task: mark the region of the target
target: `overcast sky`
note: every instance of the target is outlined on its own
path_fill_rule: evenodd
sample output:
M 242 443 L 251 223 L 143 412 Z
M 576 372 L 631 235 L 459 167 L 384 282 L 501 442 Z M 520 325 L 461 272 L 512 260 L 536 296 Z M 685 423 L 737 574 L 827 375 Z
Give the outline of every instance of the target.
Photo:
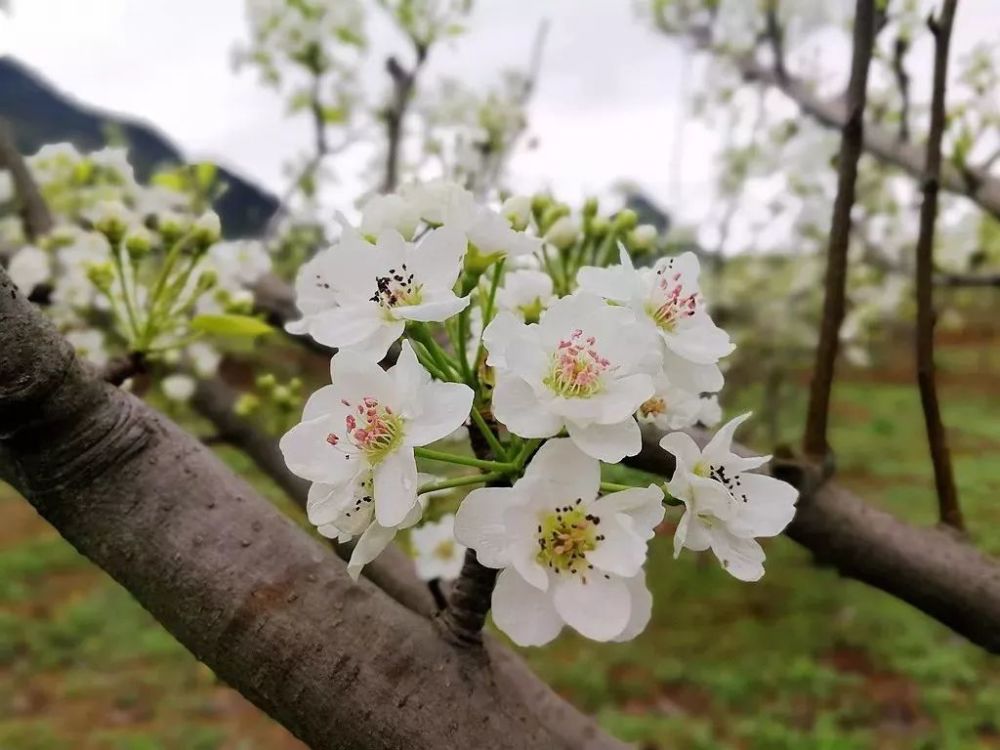
M 512 169 L 513 183 L 522 190 L 552 187 L 566 200 L 601 191 L 626 176 L 690 220 L 704 214 L 712 199 L 711 155 L 718 135 L 699 121 L 684 125 L 679 169 L 671 169 L 679 127 L 686 119 L 683 105 L 692 79 L 681 50 L 636 14 L 632 0 L 478 0 L 468 35 L 435 53 L 429 75 L 446 72 L 487 86 L 502 68 L 526 63 L 538 23 L 544 18 L 552 20 L 539 87 L 530 109 L 531 133 L 537 138 L 538 148 L 518 155 Z M 0 17 L 0 53 L 13 53 L 65 91 L 90 104 L 142 118 L 157 126 L 194 159 L 213 159 L 234 168 L 279 193 L 283 189 L 282 163 L 307 146 L 309 136 L 305 118 L 285 118 L 277 94 L 260 86 L 251 71 L 233 72 L 231 48 L 246 35 L 241 0 L 15 0 L 11 18 Z M 996 28 L 998 0 L 965 0 L 959 13 L 955 44 L 959 53 Z M 343 170 L 345 196 L 356 191 L 358 165 L 348 163 Z M 392 49 L 393 40 L 383 36 L 373 44 L 382 56 Z

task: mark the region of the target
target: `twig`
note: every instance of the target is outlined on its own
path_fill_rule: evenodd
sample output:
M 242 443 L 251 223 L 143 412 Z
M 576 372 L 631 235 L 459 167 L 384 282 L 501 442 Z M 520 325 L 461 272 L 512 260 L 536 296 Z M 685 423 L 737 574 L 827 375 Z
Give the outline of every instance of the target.
M 804 452 L 813 458 L 824 458 L 828 452 L 827 428 L 831 393 L 839 344 L 839 333 L 845 310 L 847 259 L 851 227 L 851 213 L 854 202 L 858 163 L 863 147 L 867 78 L 873 51 L 875 0 L 857 0 L 854 26 L 851 71 L 846 94 L 847 116 L 843 125 L 841 145 L 838 161 L 838 183 L 829 242 L 822 321 L 811 387 L 803 445 Z
M 417 77 L 427 59 L 429 48 L 427 44 L 413 39 L 415 58 L 412 68 L 407 69 L 393 55 L 386 60 L 386 69 L 390 76 L 393 86 L 392 99 L 384 114 L 386 124 L 387 142 L 386 160 L 381 192 L 389 193 L 396 189 L 399 178 L 399 165 L 404 131 L 403 127 L 406 115 L 412 102 Z
M 919 233 L 916 246 L 916 293 L 917 299 L 916 352 L 917 377 L 934 473 L 941 522 L 958 529 L 963 529 L 964 525 L 953 474 L 946 433 L 941 417 L 935 377 L 934 350 L 934 334 L 935 316 L 932 285 L 933 267 L 933 247 L 938 204 L 942 141 L 946 115 L 945 106 L 949 47 L 957 0 L 945 0 L 939 17 L 927 20 L 935 41 L 934 70 L 929 132 L 926 148 L 925 169 L 922 182 L 923 201 L 921 205 Z
M 779 0 L 767 0 L 765 12 L 765 36 L 772 53 L 774 69 L 779 81 L 783 83 L 787 81 L 787 70 L 785 65 L 784 42 L 784 32 L 777 15 Z
M 145 356 L 142 352 L 132 352 L 127 355 L 110 360 L 101 372 L 101 378 L 112 385 L 120 386 L 128 379 L 145 372 L 147 364 Z
M 54 224 L 53 219 L 46 203 L 39 190 L 23 157 L 16 148 L 10 128 L 6 123 L 0 120 L 0 168 L 5 168 L 10 172 L 17 196 L 20 214 L 25 234 L 30 242 L 34 242 L 49 232 Z
M 901 99 L 899 133 L 899 140 L 907 143 L 910 139 L 909 123 L 910 101 L 910 78 L 905 67 L 905 58 L 909 50 L 910 42 L 906 35 L 900 34 L 896 38 L 894 45 L 893 64 L 893 69 Z

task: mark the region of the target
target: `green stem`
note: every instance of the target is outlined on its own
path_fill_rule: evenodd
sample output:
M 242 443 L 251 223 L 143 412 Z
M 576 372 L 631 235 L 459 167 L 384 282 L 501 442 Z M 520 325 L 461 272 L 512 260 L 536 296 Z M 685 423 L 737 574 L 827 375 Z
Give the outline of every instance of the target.
M 410 343 L 417 358 L 421 365 L 431 373 L 431 375 L 440 380 L 446 382 L 452 379 L 439 369 L 437 363 L 421 342 L 411 337 Z
M 473 376 L 468 362 L 467 351 L 467 340 L 469 333 L 469 321 L 472 309 L 468 307 L 459 314 L 458 325 L 457 347 L 458 357 L 464 381 L 468 384 L 474 383 Z
M 503 272 L 505 262 L 505 258 L 501 258 L 494 268 L 494 273 L 486 305 L 483 311 L 482 326 L 483 332 L 490 323 L 492 319 L 499 282 Z M 481 335 L 478 342 L 473 366 L 478 371 L 479 364 L 483 354 L 484 344 Z
M 189 232 L 175 242 L 167 254 L 160 272 L 147 301 L 147 308 L 149 312 L 143 334 L 136 348 L 142 350 L 150 345 L 155 332 L 155 313 L 164 288 L 171 273 L 186 244 L 194 237 L 193 232 Z
M 138 317 L 134 308 L 132 298 L 128 286 L 125 273 L 124 265 L 121 258 L 121 251 L 120 246 L 111 249 L 113 259 L 118 274 L 128 321 L 132 330 L 133 344 L 135 343 L 135 339 L 139 337 L 139 332 Z
M 499 472 L 490 473 L 458 477 L 451 479 L 428 483 L 421 486 L 417 489 L 418 494 L 477 484 L 485 484 L 503 478 L 505 475 Z
M 448 381 L 461 381 L 452 358 L 446 353 L 434 339 L 429 330 L 422 324 L 412 324 L 408 331 L 410 338 L 419 342 L 437 365 L 437 369 L 446 375 L 442 379 Z
M 509 457 L 505 449 L 484 418 L 477 408 L 473 407 L 471 414 L 473 421 L 486 440 L 494 454 L 494 456 L 504 462 L 509 462 Z
M 542 439 L 528 439 L 523 444 L 514 460 L 515 465 L 520 469 L 524 466 L 528 458 L 543 441 Z
M 474 458 L 425 448 L 417 447 L 414 451 L 415 456 L 430 460 L 484 469 L 505 474 L 511 473 L 517 469 L 512 464 Z
M 637 489 L 634 486 L 616 483 L 606 482 L 601 481 L 600 486 L 601 492 L 612 493 L 632 489 Z

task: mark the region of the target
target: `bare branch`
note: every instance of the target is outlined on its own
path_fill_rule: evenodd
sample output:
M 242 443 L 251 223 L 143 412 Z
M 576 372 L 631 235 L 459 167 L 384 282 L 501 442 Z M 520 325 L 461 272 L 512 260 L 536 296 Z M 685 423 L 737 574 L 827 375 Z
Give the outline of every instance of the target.
M 399 178 L 399 168 L 403 138 L 405 134 L 404 125 L 406 116 L 413 98 L 417 78 L 428 56 L 429 48 L 425 43 L 413 39 L 415 58 L 412 68 L 407 69 L 393 55 L 386 60 L 386 69 L 391 79 L 393 88 L 391 100 L 384 113 L 387 142 L 385 169 L 380 192 L 390 193 L 396 188 Z
M 968 274 L 939 274 L 934 277 L 934 284 L 941 287 L 950 288 L 1000 287 L 1000 274 L 980 274 L 970 273 Z
M 5 169 L 10 172 L 19 204 L 19 210 L 25 234 L 31 243 L 50 232 L 53 226 L 52 216 L 24 159 L 17 149 L 9 126 L 0 120 L 0 169 Z
M 774 71 L 779 81 L 783 82 L 787 80 L 787 71 L 785 63 L 784 42 L 784 31 L 778 18 L 778 6 L 779 0 L 768 0 L 765 9 L 765 36 L 772 54 Z
M 484 649 L 454 648 L 430 620 L 395 604 L 370 584 L 353 584 L 340 561 L 286 519 L 196 441 L 134 397 L 96 379 L 76 361 L 71 348 L 0 270 L 0 441 L 4 476 L 78 549 L 119 581 L 178 639 L 217 674 L 316 750 L 388 750 L 398 748 L 489 747 L 497 750 L 552 749 L 625 750 L 535 680 L 526 679 L 517 661 Z M 559 715 L 570 729 L 549 723 Z
M 899 140 L 907 143 L 910 139 L 909 125 L 910 103 L 910 78 L 905 66 L 905 59 L 909 50 L 910 42 L 906 35 L 900 34 L 895 38 L 892 65 L 900 95 L 901 103 L 900 107 Z
M 839 344 L 840 328 L 845 312 L 847 264 L 858 163 L 863 146 L 867 80 L 873 49 L 875 15 L 874 0 L 857 0 L 854 26 L 851 70 L 845 98 L 847 116 L 843 124 L 841 145 L 838 161 L 838 184 L 828 248 L 823 314 L 811 387 L 803 445 L 804 452 L 814 458 L 822 458 L 828 453 L 827 430 L 830 399 Z
M 843 575 L 864 582 L 912 605 L 988 651 L 1000 654 L 1000 562 L 976 550 L 962 537 L 949 528 L 922 528 L 913 526 L 875 508 L 841 485 L 816 477 L 812 469 L 774 459 L 774 475 L 797 486 L 801 493 L 794 520 L 784 533 L 814 554 L 817 562 L 835 567 Z M 643 450 L 635 457 L 626 459 L 627 464 L 665 476 L 672 476 L 675 460 L 657 445 L 661 434 L 645 433 Z M 712 435 L 698 429 L 689 431 L 700 445 L 705 445 Z M 757 455 L 746 447 L 734 443 L 733 451 L 743 455 Z
M 930 123 L 922 185 L 923 199 L 920 211 L 920 225 L 916 248 L 916 280 L 917 318 L 915 341 L 917 376 L 935 479 L 940 521 L 957 529 L 963 529 L 964 525 L 955 484 L 946 433 L 941 416 L 935 377 L 934 350 L 935 311 L 933 305 L 933 249 L 938 202 L 942 139 L 945 126 L 947 70 L 950 40 L 957 0 L 945 0 L 939 18 L 927 21 L 935 38 L 935 52 Z

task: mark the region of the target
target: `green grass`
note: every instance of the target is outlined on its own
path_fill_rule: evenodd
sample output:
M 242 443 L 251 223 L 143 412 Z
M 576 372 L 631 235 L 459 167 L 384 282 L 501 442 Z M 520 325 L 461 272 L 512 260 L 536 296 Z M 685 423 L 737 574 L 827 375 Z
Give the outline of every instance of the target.
M 814 565 L 805 551 L 783 537 L 767 542 L 767 576 L 757 584 L 743 584 L 725 574 L 710 556 L 685 555 L 674 561 L 668 531 L 653 543 L 647 578 L 655 596 L 654 619 L 644 635 L 628 644 L 594 644 L 568 633 L 548 648 L 525 651 L 533 666 L 561 693 L 597 717 L 607 729 L 643 748 L 682 750 L 982 750 L 1000 747 L 1000 663 L 894 598 Z M 222 687 L 124 592 L 39 524 L 22 538 L 0 545 L 0 748 L 14 750 L 287 750 L 302 748 Z M 896 376 L 884 382 L 865 374 L 838 383 L 832 434 L 841 480 L 869 500 L 914 523 L 933 523 L 936 509 L 916 388 Z M 1000 385 L 984 387 L 983 361 L 1000 371 L 1000 357 L 967 346 L 943 350 L 946 373 L 942 396 L 962 502 L 973 538 L 983 548 L 1000 555 L 1000 460 Z M 795 444 L 802 421 L 804 387 L 798 384 L 780 415 L 778 440 Z M 229 464 L 292 514 L 291 505 L 239 453 L 222 450 Z M 731 389 L 728 414 L 758 408 L 759 388 Z M 18 512 L 22 501 L 0 487 L 0 519 Z M 769 451 L 759 413 L 745 439 Z

